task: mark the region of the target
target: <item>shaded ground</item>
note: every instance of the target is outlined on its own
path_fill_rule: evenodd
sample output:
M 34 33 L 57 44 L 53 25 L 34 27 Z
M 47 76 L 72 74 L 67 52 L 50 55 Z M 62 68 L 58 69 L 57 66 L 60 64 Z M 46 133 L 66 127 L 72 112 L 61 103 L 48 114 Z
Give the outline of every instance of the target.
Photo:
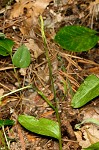
M 5 5 L 1 0 L 0 21 L 0 31 L 4 33 L 7 37 L 14 40 L 15 46 L 13 52 L 23 43 L 28 47 L 31 53 L 31 63 L 29 67 L 25 69 L 16 69 L 18 78 L 18 80 L 14 72 L 12 63 L 10 57 L 4 57 L 0 56 L 0 93 L 1 95 L 9 92 L 13 90 L 18 89 L 18 81 L 19 79 L 21 87 L 25 86 L 32 83 L 36 87 L 42 91 L 54 105 L 53 94 L 50 87 L 49 72 L 47 61 L 45 55 L 44 46 L 43 41 L 41 35 L 41 31 L 39 20 L 39 14 L 43 15 L 45 26 L 45 30 L 52 67 L 54 82 L 56 91 L 57 99 L 59 103 L 59 110 L 61 118 L 62 132 L 63 150 L 80 150 L 84 147 L 86 147 L 93 143 L 99 141 L 99 132 L 97 127 L 91 124 L 83 126 L 80 131 L 74 129 L 75 125 L 83 120 L 83 119 L 92 117 L 99 119 L 99 99 L 98 97 L 89 103 L 81 109 L 75 109 L 71 108 L 70 103 L 72 98 L 72 94 L 77 90 L 79 86 L 83 81 L 89 74 L 94 74 L 99 76 L 99 43 L 91 50 L 87 52 L 79 53 L 71 53 L 60 48 L 53 40 L 54 37 L 59 28 L 65 25 L 81 25 L 92 28 L 97 31 L 99 31 L 99 1 L 83 1 L 79 0 L 75 1 L 71 0 L 68 1 L 64 0 L 57 5 L 57 3 L 50 0 L 46 1 L 42 0 L 42 5 L 40 0 L 32 1 L 26 1 L 25 4 L 23 0 L 19 3 L 14 1 L 5 7 Z M 55 113 L 37 93 L 34 89 L 28 89 L 9 96 L 3 99 L 0 106 L 0 119 L 10 119 L 15 120 L 15 125 L 11 128 L 8 127 L 4 129 L 9 138 L 14 140 L 10 144 L 10 149 L 13 150 L 43 150 L 41 149 L 57 150 L 59 149 L 58 142 L 54 139 L 46 137 L 39 136 L 35 134 L 29 132 L 19 125 L 17 121 L 18 114 L 26 114 L 34 116 L 38 118 L 43 117 L 51 119 L 56 120 Z M 1 139 L 0 144 L 0 149 L 6 149 L 3 144 Z M 66 83 L 67 90 L 65 92 L 64 83 Z

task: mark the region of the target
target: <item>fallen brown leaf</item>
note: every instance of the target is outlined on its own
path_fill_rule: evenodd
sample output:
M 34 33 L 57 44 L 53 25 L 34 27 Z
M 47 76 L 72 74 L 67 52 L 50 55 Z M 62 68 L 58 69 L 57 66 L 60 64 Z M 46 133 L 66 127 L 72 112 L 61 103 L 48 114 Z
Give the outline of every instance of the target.
M 39 15 L 41 15 L 44 11 L 47 6 L 48 6 L 51 1 L 52 0 L 37 0 L 34 2 L 31 0 L 32 1 L 26 0 L 27 1 L 21 0 L 19 2 L 15 4 L 11 12 L 10 19 L 17 18 L 21 16 L 24 16 L 25 18 L 23 24 L 23 29 L 21 26 L 21 30 L 23 34 L 25 34 L 27 29 L 27 31 L 35 24 L 37 24 Z

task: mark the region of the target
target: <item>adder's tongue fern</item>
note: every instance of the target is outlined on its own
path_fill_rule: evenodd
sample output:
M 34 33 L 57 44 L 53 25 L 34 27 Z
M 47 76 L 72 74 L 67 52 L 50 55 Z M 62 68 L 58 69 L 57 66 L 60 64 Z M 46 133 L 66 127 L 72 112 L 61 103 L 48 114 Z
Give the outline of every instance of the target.
M 47 44 L 47 43 L 44 30 L 44 25 L 42 16 L 40 16 L 41 26 L 41 30 L 42 38 L 44 42 L 45 51 L 46 55 L 46 58 L 48 62 L 49 72 L 50 80 L 52 88 L 54 95 L 54 100 L 56 104 L 55 110 L 57 119 L 59 126 L 59 149 L 62 150 L 62 146 L 61 131 L 61 127 L 60 116 L 58 110 L 58 105 L 56 97 L 56 92 L 54 87 L 54 83 L 52 73 L 52 68 L 50 60 L 49 55 Z

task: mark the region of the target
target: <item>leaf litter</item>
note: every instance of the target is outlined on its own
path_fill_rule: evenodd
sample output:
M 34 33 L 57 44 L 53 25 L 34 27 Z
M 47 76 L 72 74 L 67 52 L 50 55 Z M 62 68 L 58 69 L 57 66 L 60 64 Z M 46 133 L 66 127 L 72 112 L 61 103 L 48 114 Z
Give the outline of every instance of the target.
M 61 115 L 63 143 L 63 150 L 68 150 L 75 149 L 73 150 L 81 149 L 99 141 L 99 135 L 97 126 L 89 123 L 82 126 L 80 130 L 75 131 L 74 126 L 78 123 L 82 122 L 85 118 L 94 118 L 99 119 L 99 102 L 98 98 L 91 102 L 87 105 L 80 109 L 73 109 L 69 106 L 72 98 L 72 94 L 77 90 L 79 86 L 87 76 L 93 73 L 99 76 L 99 66 L 98 59 L 99 55 L 98 44 L 90 51 L 77 54 L 75 53 L 65 52 L 58 46 L 52 41 L 55 35 L 59 28 L 65 25 L 81 25 L 89 27 L 98 30 L 99 26 L 98 25 L 98 7 L 99 3 L 98 0 L 92 1 L 83 1 L 83 2 L 79 0 L 75 1 L 71 0 L 65 1 L 60 1 L 60 4 L 56 3 L 59 1 L 45 0 L 30 0 L 32 1 L 26 0 L 16 0 L 16 4 L 12 3 L 10 9 L 5 10 L 5 15 L 2 12 L 0 18 L 1 23 L 0 26 L 0 30 L 9 38 L 13 39 L 15 43 L 14 52 L 20 44 L 25 44 L 31 52 L 32 61 L 29 67 L 25 69 L 17 69 L 18 77 L 20 81 L 21 86 L 25 86 L 32 83 L 44 93 L 50 100 L 54 104 L 52 91 L 50 89 L 49 74 L 48 67 L 46 59 L 44 52 L 44 47 L 40 31 L 39 16 L 41 14 L 43 15 L 45 26 L 45 31 L 47 39 L 50 57 L 52 64 L 53 74 L 55 85 L 56 92 L 59 103 L 59 111 Z M 5 98 L 4 98 L 0 107 L 0 119 L 7 119 L 7 118 L 15 120 L 16 125 L 12 127 L 11 133 L 7 127 L 8 137 L 16 140 L 10 143 L 11 150 L 22 150 L 22 144 L 24 149 L 34 150 L 41 149 L 49 150 L 54 149 L 59 149 L 57 141 L 50 138 L 44 137 L 43 138 L 27 131 L 17 124 L 17 118 L 19 114 L 25 114 L 37 117 L 46 116 L 44 117 L 56 121 L 55 115 L 51 108 L 44 101 L 37 93 L 34 89 L 29 89 Z M 1 57 L 0 64 L 0 83 L 1 94 L 9 92 L 9 89 L 17 89 L 18 87 L 17 79 L 13 71 L 13 66 L 11 66 L 11 61 L 9 57 L 5 58 Z M 76 135 L 73 138 L 72 135 Z

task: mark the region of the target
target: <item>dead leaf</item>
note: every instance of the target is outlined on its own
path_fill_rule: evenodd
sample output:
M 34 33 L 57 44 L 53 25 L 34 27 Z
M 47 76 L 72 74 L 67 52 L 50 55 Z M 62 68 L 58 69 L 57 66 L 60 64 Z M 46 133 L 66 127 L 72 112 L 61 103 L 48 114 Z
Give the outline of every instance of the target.
M 11 12 L 10 19 L 17 18 L 21 16 L 24 16 L 25 17 L 23 23 L 23 30 L 21 26 L 21 29 L 22 33 L 25 34 L 26 34 L 26 30 L 28 34 L 29 29 L 30 31 L 33 25 L 38 23 L 38 19 L 39 15 L 43 13 L 45 9 L 49 4 L 51 1 L 52 0 L 37 0 L 34 2 L 31 0 L 32 1 L 28 0 L 23 1 L 25 0 L 20 0 L 19 2 L 15 4 L 12 11 Z
M 28 49 L 32 50 L 33 54 L 32 52 L 34 58 L 38 58 L 43 52 L 34 41 L 33 39 L 29 39 L 27 40 L 28 42 L 24 44 L 28 47 Z
M 96 17 L 96 19 L 99 12 L 99 0 L 95 0 L 94 2 L 91 2 L 89 6 L 90 14 Z
M 88 139 L 86 134 L 82 135 L 82 132 L 80 131 L 76 131 L 75 133 L 77 140 L 78 141 L 80 146 L 83 148 L 85 148 L 89 146 L 90 144 L 90 143 L 89 139 Z M 85 138 L 87 140 L 82 139 Z M 84 137 L 83 138 L 83 136 L 84 136 Z
M 91 125 L 90 124 L 87 130 L 85 127 L 85 130 L 87 134 L 87 136 L 91 144 L 93 144 L 97 142 L 99 142 L 99 132 L 95 126 Z
M 26 70 L 28 69 L 24 68 L 21 68 L 19 71 L 22 76 L 25 76 L 26 74 Z
M 78 141 L 80 146 L 82 146 L 82 148 L 85 148 L 91 145 L 92 144 L 93 144 L 99 141 L 99 133 L 98 126 L 91 123 L 87 123 L 89 124 L 85 124 L 82 128 L 81 126 L 80 131 L 75 132 L 76 138 L 77 136 L 77 141 Z M 87 111 L 86 109 L 81 112 L 81 114 L 82 114 L 84 115 L 83 120 L 90 118 L 99 119 L 99 114 L 95 111 L 95 107 L 94 106 L 92 107 L 87 108 Z M 99 110 L 99 109 L 97 106 L 96 108 Z
M 0 92 L 0 98 L 4 93 L 4 91 L 1 87 Z

